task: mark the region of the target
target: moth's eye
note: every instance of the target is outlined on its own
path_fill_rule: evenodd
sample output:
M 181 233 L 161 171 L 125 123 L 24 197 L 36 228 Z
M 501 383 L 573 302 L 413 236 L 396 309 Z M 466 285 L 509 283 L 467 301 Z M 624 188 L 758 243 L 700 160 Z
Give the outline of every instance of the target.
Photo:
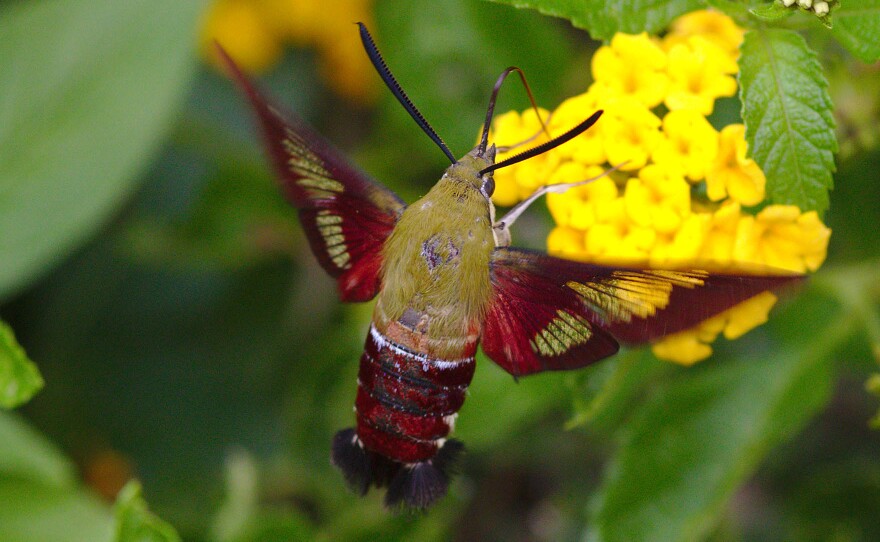
M 491 197 L 494 192 L 495 186 L 494 178 L 490 175 L 483 183 L 481 188 L 481 192 L 487 197 Z

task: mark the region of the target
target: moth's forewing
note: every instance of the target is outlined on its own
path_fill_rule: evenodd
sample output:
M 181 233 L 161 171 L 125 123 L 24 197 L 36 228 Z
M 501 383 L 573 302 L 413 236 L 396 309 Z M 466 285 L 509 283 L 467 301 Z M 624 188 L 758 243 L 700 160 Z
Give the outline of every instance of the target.
M 287 198 L 299 211 L 299 217 L 313 251 L 323 268 L 337 279 L 341 297 L 346 301 L 366 301 L 375 296 L 380 286 L 381 249 L 406 205 L 393 192 L 375 182 L 348 162 L 340 152 L 302 122 L 291 115 L 284 116 L 267 102 L 226 53 L 218 45 L 218 50 L 230 74 L 247 97 L 258 120 L 268 153 Z

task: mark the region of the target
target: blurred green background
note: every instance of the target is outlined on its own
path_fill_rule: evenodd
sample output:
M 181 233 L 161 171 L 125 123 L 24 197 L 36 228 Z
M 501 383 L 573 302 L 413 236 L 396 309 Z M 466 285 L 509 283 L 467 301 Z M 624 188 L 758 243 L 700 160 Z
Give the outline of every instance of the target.
M 344 306 L 310 253 L 294 214 L 279 197 L 252 129 L 249 112 L 229 81 L 199 57 L 196 36 L 208 3 L 167 1 L 0 1 L 0 313 L 43 374 L 47 387 L 16 413 L 0 412 L 0 540 L 98 540 L 107 529 L 109 502 L 130 475 L 139 478 L 151 508 L 189 540 L 579 540 L 583 537 L 626 540 L 880 540 L 880 434 L 868 427 L 878 403 L 863 384 L 877 368 L 869 337 L 877 342 L 880 287 L 877 116 L 880 69 L 858 63 L 814 29 L 805 34 L 827 68 L 842 149 L 827 224 L 834 230 L 827 264 L 804 289 L 775 310 L 770 323 L 734 343 L 719 344 L 715 356 L 691 369 L 658 362 L 648 351 L 632 351 L 575 374 L 548 374 L 515 381 L 483 357 L 456 430 L 469 452 L 448 497 L 426 515 L 394 515 L 382 510 L 380 493 L 354 497 L 329 462 L 329 442 L 337 429 L 352 426 L 356 368 L 370 316 L 371 305 Z M 457 155 L 471 148 L 484 115 L 485 103 L 498 72 L 512 64 L 525 69 L 540 104 L 550 107 L 587 87 L 590 55 L 598 44 L 563 21 L 493 3 L 457 0 L 413 3 L 378 1 L 372 9 L 379 46 L 407 92 Z M 290 47 L 260 82 L 277 101 L 307 120 L 376 178 L 411 202 L 436 182 L 446 160 L 386 93 L 370 105 L 336 96 L 318 72 L 315 50 Z M 538 210 L 519 223 L 514 243 L 540 247 L 550 227 L 546 212 Z M 528 106 L 523 91 L 512 85 L 501 94 L 498 111 Z

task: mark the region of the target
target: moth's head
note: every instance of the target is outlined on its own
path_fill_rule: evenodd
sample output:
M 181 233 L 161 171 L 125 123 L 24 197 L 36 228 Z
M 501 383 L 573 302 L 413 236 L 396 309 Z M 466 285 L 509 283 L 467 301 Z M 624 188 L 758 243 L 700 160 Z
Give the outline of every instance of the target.
M 485 149 L 481 149 L 479 145 L 447 169 L 445 177 L 462 182 L 474 187 L 487 199 L 491 198 L 495 188 L 493 171 L 482 172 L 495 163 L 496 147 L 492 145 Z

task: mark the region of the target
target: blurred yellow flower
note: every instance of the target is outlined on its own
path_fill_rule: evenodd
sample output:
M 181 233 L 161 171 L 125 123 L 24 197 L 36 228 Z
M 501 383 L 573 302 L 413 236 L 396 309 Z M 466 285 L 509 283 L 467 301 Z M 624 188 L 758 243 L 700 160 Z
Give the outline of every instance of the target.
M 218 59 L 214 54 L 214 42 L 220 44 L 236 61 L 245 70 L 251 72 L 262 72 L 277 62 L 282 55 L 282 47 L 278 36 L 267 27 L 262 13 L 255 2 L 240 0 L 217 0 L 204 17 L 199 37 L 200 47 L 206 59 L 219 67 Z
M 764 200 L 766 179 L 759 166 L 751 158 L 746 158 L 747 148 L 747 143 L 745 139 L 745 127 L 741 123 L 725 126 L 721 131 L 718 152 L 706 176 L 707 194 L 712 201 L 719 201 L 728 196 L 732 199 L 744 205 L 754 205 Z
M 496 172 L 496 203 L 508 206 L 529 196 L 539 185 L 573 182 L 597 176 L 603 167 L 620 166 L 618 171 L 560 194 L 550 193 L 546 202 L 557 226 L 547 238 L 548 252 L 563 257 L 613 265 L 658 268 L 688 268 L 731 273 L 803 272 L 816 270 L 825 258 L 830 231 L 813 211 L 805 213 L 793 206 L 769 204 L 755 215 L 742 208 L 765 203 L 765 178 L 759 166 L 748 157 L 743 124 L 732 124 L 718 131 L 707 120 L 717 98 L 736 93 L 736 54 L 743 34 L 727 16 L 713 12 L 696 12 L 674 22 L 670 33 L 664 38 L 665 60 L 656 42 L 645 35 L 629 36 L 619 34 L 594 55 L 592 67 L 596 80 L 583 94 L 565 100 L 551 115 L 547 128 L 553 136 L 565 132 L 600 108 L 606 112 L 594 127 L 561 147 L 534 159 Z M 689 365 L 712 354 L 711 343 L 721 334 L 732 340 L 765 321 L 776 297 L 765 292 L 692 328 L 657 341 L 652 348 L 658 357 Z M 496 118 L 491 137 L 501 145 L 533 139 L 529 146 L 547 141 L 533 112 L 509 113 Z
M 738 56 L 738 49 L 743 40 L 744 30 L 736 25 L 732 19 L 724 14 L 713 10 L 701 10 L 686 14 L 678 18 L 671 24 L 670 31 L 664 41 L 669 45 L 685 41 L 691 36 L 700 36 L 712 42 L 730 55 L 734 61 Z
M 312 47 L 318 51 L 318 70 L 334 91 L 347 98 L 362 102 L 370 101 L 375 97 L 377 89 L 376 79 L 372 74 L 372 67 L 362 48 L 357 30 L 352 22 L 361 21 L 371 26 L 372 0 L 337 0 L 330 10 L 325 3 L 314 0 L 215 0 L 204 17 L 199 37 L 200 47 L 205 58 L 216 65 L 213 47 L 215 41 L 221 44 L 243 69 L 250 72 L 262 72 L 272 67 L 280 59 L 284 45 L 290 43 L 300 47 Z

